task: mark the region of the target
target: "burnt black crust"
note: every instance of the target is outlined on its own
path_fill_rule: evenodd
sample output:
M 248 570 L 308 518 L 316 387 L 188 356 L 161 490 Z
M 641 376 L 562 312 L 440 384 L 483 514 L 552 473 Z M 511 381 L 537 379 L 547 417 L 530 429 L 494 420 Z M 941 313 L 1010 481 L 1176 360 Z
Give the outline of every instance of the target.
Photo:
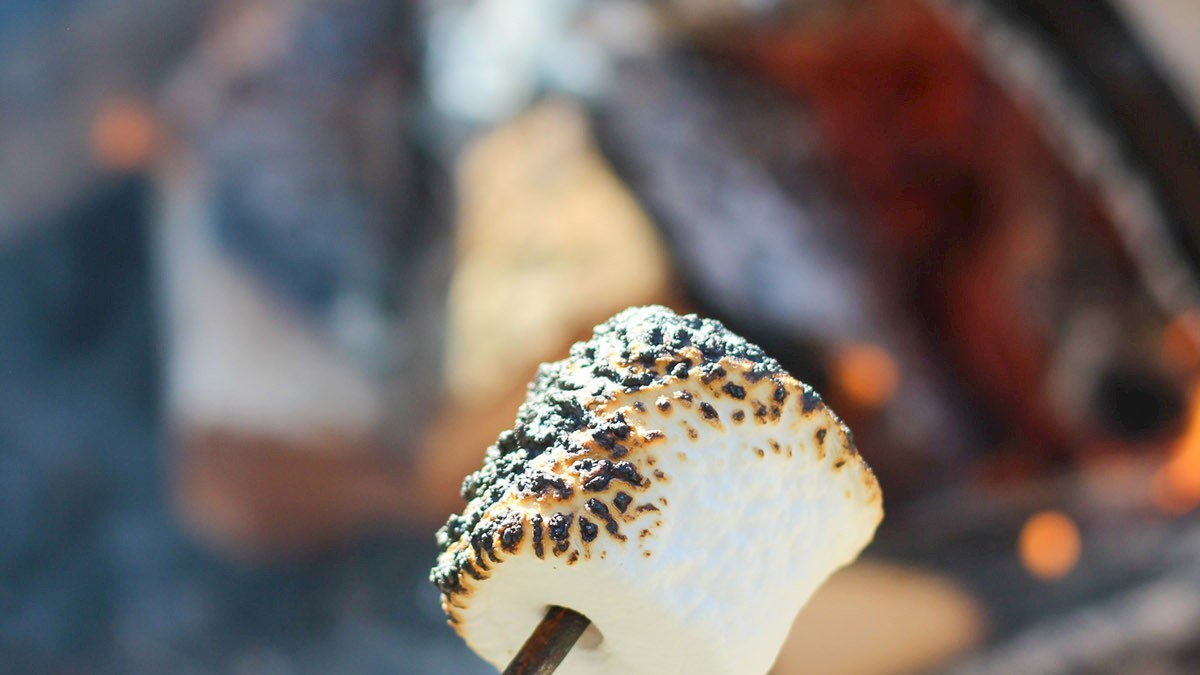
M 614 505 L 620 513 L 624 514 L 632 501 L 632 497 L 627 493 L 623 491 L 619 491 L 615 496 L 613 500 Z
M 600 492 L 606 490 L 613 480 L 623 481 L 632 486 L 641 486 L 644 480 L 632 463 L 625 461 L 614 463 L 606 459 L 583 458 L 572 465 L 572 470 L 580 474 L 585 492 Z
M 496 443 L 487 450 L 483 466 L 464 480 L 462 494 L 469 502 L 463 513 L 452 515 L 436 536 L 442 552 L 463 539 L 468 545 L 443 558 L 431 573 L 431 580 L 446 594 L 462 591 L 461 575 L 472 560 L 486 571 L 488 561 L 495 562 L 494 539 L 500 533 L 503 548 L 525 534 L 510 523 L 503 531 L 496 519 L 483 519 L 483 514 L 513 489 L 522 494 L 568 499 L 574 490 L 560 477 L 530 467 L 530 460 L 555 449 L 579 455 L 588 450 L 573 438 L 576 431 L 589 430 L 591 439 L 612 457 L 604 463 L 581 468 L 590 475 L 584 484 L 584 491 L 603 491 L 613 479 L 639 486 L 643 480 L 629 462 L 618 461 L 629 451 L 625 443 L 632 430 L 622 415 L 601 419 L 587 404 L 691 376 L 694 370 L 706 382 L 727 376 L 720 364 L 723 358 L 754 364 L 742 374 L 750 383 L 786 372 L 757 346 L 730 332 L 718 321 L 690 315 L 681 316 L 660 305 L 627 309 L 597 327 L 591 340 L 574 344 L 567 359 L 541 366 L 512 429 L 501 433 Z M 558 551 L 565 546 L 571 518 L 554 516 L 548 521 L 547 533 Z M 541 549 L 541 522 L 536 522 L 532 533 L 535 549 Z M 739 387 L 725 390 L 735 397 Z M 695 347 L 685 356 L 680 350 Z
M 579 518 L 581 537 L 584 542 L 592 542 L 598 535 L 598 526 L 587 518 L 581 515 Z
M 536 514 L 531 518 L 533 534 L 532 535 L 535 554 L 540 558 L 544 558 L 543 529 L 543 520 L 541 514 Z
M 619 535 L 619 525 L 612 516 L 607 506 L 602 502 L 595 498 L 591 498 L 586 502 L 585 507 L 587 510 L 605 523 L 606 531 L 614 535 Z
M 560 552 L 565 551 L 568 547 L 568 542 L 570 534 L 571 518 L 566 514 L 560 512 L 554 514 L 549 520 L 548 532 L 550 537 L 555 543 L 554 550 Z

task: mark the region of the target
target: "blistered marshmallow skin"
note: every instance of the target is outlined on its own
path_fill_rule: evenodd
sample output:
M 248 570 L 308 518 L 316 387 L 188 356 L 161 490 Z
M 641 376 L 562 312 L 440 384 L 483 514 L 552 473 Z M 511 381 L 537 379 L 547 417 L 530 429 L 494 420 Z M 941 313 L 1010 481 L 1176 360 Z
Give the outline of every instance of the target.
M 799 609 L 830 574 L 855 558 L 870 541 L 882 516 L 882 495 L 873 474 L 855 450 L 849 432 L 812 389 L 786 374 L 776 362 L 714 321 L 677 315 L 662 306 L 628 309 L 602 325 L 591 340 L 573 346 L 569 359 L 542 367 L 512 430 L 504 433 L 487 454 L 484 466 L 463 483 L 468 506 L 438 533 L 442 552 L 432 574 L 452 626 L 482 658 L 503 670 L 552 604 L 587 615 L 593 625 L 559 667 L 559 673 L 767 673 Z

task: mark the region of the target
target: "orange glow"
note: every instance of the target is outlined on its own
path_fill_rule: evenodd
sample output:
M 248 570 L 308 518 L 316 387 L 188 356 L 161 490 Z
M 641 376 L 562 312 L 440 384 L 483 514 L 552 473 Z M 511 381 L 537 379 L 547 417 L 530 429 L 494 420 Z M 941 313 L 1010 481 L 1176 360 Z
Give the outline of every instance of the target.
M 158 138 L 158 126 L 150 111 L 139 101 L 127 99 L 116 99 L 105 103 L 98 112 L 92 126 L 90 140 L 93 157 L 100 166 L 115 171 L 129 171 L 144 166 L 155 149 Z
M 867 410 L 874 410 L 885 404 L 894 394 L 899 383 L 900 375 L 899 370 L 894 360 L 888 352 L 874 345 L 866 343 L 853 343 L 841 347 L 834 356 L 831 371 L 834 385 L 851 403 Z
M 1081 550 L 1081 538 L 1078 528 L 1068 516 L 1056 511 L 1042 511 L 1029 518 L 1022 528 L 1018 540 L 1018 550 L 1021 561 L 1028 572 L 1035 577 L 1045 580 L 1059 579 L 1069 573 L 1077 564 Z
M 1176 514 L 1188 511 L 1200 504 L 1200 385 L 1191 392 L 1187 426 L 1174 447 L 1171 458 L 1155 473 L 1151 489 L 1151 498 L 1156 507 L 1165 513 Z
M 1200 365 L 1200 313 L 1193 311 L 1178 314 L 1167 326 L 1162 335 L 1162 348 L 1164 356 L 1174 369 L 1182 371 L 1193 369 Z

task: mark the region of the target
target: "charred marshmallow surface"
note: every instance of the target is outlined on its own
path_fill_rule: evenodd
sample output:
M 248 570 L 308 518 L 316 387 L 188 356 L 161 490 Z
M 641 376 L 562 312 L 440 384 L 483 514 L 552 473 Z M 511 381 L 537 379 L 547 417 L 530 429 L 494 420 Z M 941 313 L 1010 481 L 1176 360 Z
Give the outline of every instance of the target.
M 797 612 L 827 575 L 854 559 L 871 538 L 882 516 L 881 492 L 873 474 L 857 454 L 848 431 L 812 389 L 789 376 L 778 363 L 716 321 L 680 315 L 660 306 L 629 309 L 597 327 L 592 339 L 572 346 L 568 359 L 541 367 L 512 428 L 487 450 L 483 467 L 464 481 L 465 512 L 452 516 L 437 535 L 442 552 L 431 575 L 452 625 L 482 657 L 503 669 L 551 605 L 566 606 L 587 616 L 593 625 L 559 668 L 560 673 L 764 673 L 769 670 Z

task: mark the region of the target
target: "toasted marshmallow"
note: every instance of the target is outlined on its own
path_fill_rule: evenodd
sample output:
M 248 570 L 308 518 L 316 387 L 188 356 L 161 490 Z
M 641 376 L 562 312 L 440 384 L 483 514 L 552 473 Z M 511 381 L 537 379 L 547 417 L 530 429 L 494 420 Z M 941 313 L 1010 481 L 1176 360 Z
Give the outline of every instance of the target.
M 585 615 L 593 624 L 559 667 L 560 673 L 767 673 L 802 605 L 830 574 L 855 558 L 870 541 L 882 516 L 882 496 L 875 477 L 855 449 L 849 432 L 812 389 L 785 373 L 778 363 L 716 321 L 677 315 L 663 307 L 630 308 L 598 327 L 592 339 L 572 346 L 568 359 L 542 366 L 512 428 L 488 449 L 483 467 L 464 481 L 465 511 L 452 517 L 437 535 L 442 551 L 432 575 L 452 626 L 482 658 L 502 669 L 511 660 L 551 606 L 563 606 Z

